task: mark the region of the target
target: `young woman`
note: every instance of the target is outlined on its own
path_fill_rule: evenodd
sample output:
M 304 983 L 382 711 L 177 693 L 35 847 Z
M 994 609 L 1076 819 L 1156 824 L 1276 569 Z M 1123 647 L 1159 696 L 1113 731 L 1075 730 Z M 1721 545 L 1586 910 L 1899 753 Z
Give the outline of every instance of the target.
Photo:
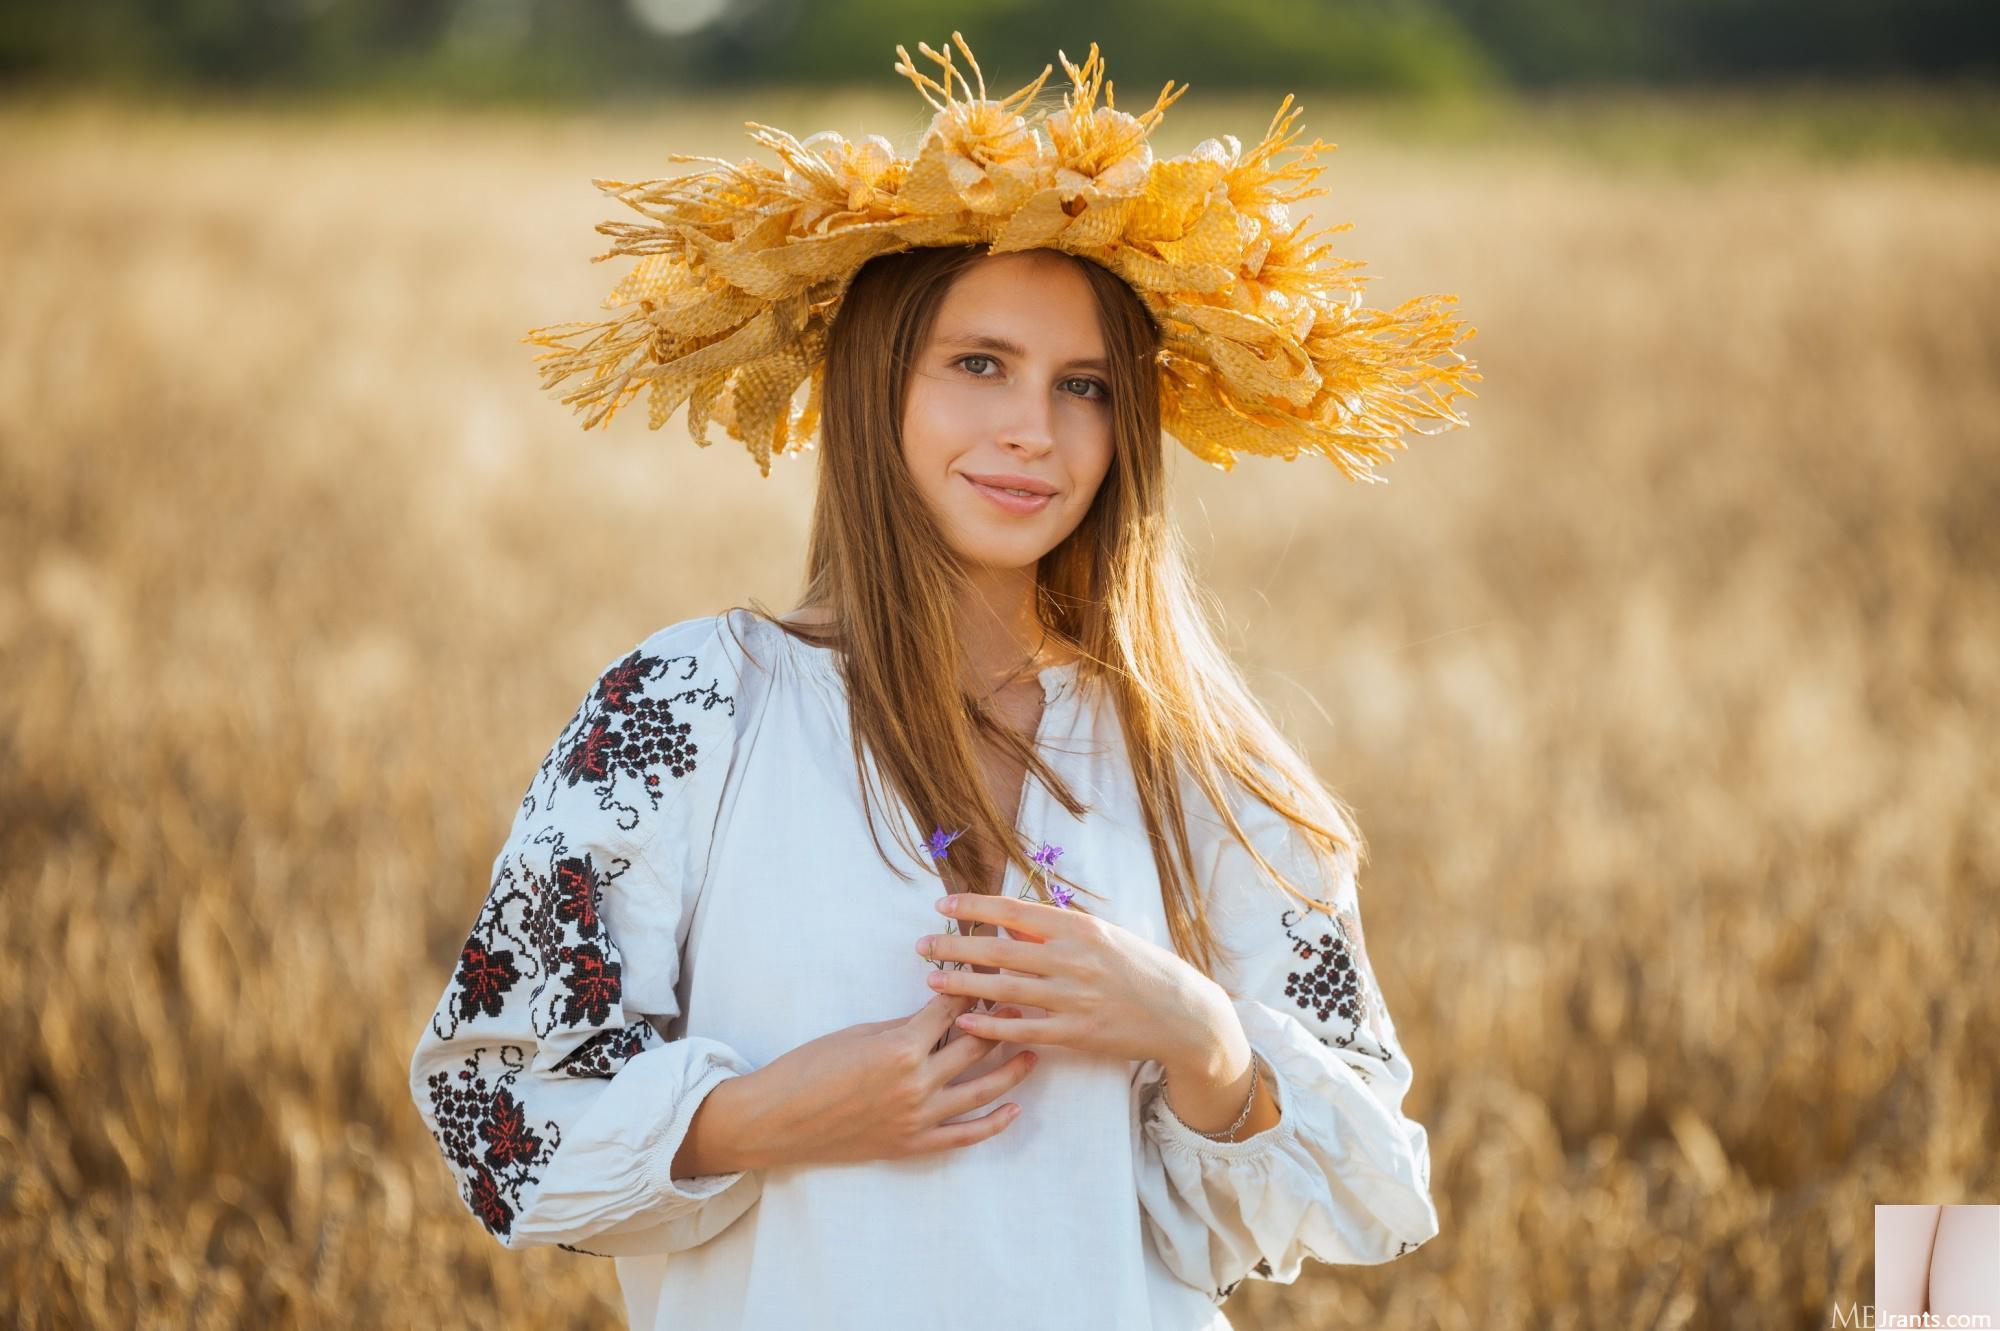
M 1227 1328 L 1219 1305 L 1244 1277 L 1293 1282 L 1305 1262 L 1385 1263 L 1437 1234 L 1426 1129 L 1401 1110 L 1413 1076 L 1364 949 L 1356 879 L 1361 847 L 1346 811 L 1272 726 L 1213 636 L 1166 513 L 1161 324 L 1132 285 L 1102 264 L 1053 249 L 927 243 L 858 259 L 829 328 L 798 334 L 825 361 L 818 484 L 802 604 L 782 616 L 753 607 L 671 623 L 605 667 L 531 781 L 458 964 L 413 1057 L 411 1088 L 470 1209 L 505 1246 L 552 1244 L 613 1257 L 635 1328 Z M 718 344 L 715 282 L 653 272 L 640 328 L 592 339 L 591 355 L 660 355 L 662 310 L 693 330 L 669 354 L 701 360 Z M 778 426 L 800 356 L 746 314 L 769 365 L 731 384 L 776 388 Z M 660 234 L 782 301 L 783 287 L 665 222 Z M 811 164 L 781 185 L 792 221 L 805 183 L 860 200 Z M 698 436 L 716 404 L 691 374 L 674 380 Z M 722 216 L 682 184 L 655 209 Z M 898 179 L 903 220 L 925 187 L 922 166 Z M 597 370 L 601 397 L 634 381 L 630 363 Z

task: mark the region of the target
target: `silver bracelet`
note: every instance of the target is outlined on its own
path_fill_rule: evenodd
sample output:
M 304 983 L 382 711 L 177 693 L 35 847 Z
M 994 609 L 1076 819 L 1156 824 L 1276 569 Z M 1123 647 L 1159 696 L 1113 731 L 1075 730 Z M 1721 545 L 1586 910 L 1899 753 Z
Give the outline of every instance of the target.
M 1227 1128 L 1218 1133 L 1203 1132 L 1184 1123 L 1172 1109 L 1170 1103 L 1165 1104 L 1169 1114 L 1188 1131 L 1212 1140 L 1227 1142 L 1233 1141 L 1235 1133 L 1247 1122 L 1255 1102 L 1261 1077 L 1258 1059 L 1254 1052 L 1251 1059 L 1253 1076 L 1248 1099 L 1237 1119 Z M 1162 1101 L 1165 1103 L 1165 1092 L 1168 1076 L 1163 1067 L 1161 1082 Z

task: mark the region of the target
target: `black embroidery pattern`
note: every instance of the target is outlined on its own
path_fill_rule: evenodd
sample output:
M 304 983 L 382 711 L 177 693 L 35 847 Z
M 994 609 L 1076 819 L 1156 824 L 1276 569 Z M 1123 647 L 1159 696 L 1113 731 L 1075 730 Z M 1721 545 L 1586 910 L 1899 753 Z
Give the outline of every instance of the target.
M 1295 930 L 1309 914 L 1298 908 L 1285 910 L 1280 922 L 1295 954 L 1312 968 L 1287 974 L 1285 994 L 1324 1027 L 1337 1015 L 1349 1030 L 1319 1037 L 1323 1043 L 1343 1048 L 1354 1047 L 1364 1033 L 1372 1037 L 1375 1047 L 1369 1051 L 1385 1057 L 1392 1046 L 1386 1026 L 1386 1008 L 1369 966 L 1358 913 L 1346 907 L 1329 916 L 1321 912 L 1311 912 L 1313 918 L 1327 921 L 1331 927 L 1316 937 L 1302 936 Z
M 522 976 L 512 950 L 493 947 L 489 940 L 476 933 L 469 937 L 462 951 L 455 979 L 458 988 L 457 1011 L 459 1020 L 469 1020 L 478 1015 L 500 1016 L 505 995 Z
M 573 850 L 555 808 L 559 793 L 583 784 L 625 832 L 636 827 L 642 808 L 658 810 L 664 784 L 695 772 L 697 751 L 690 724 L 674 708 L 734 711 L 734 700 L 711 685 L 684 688 L 699 665 L 693 656 L 653 656 L 636 650 L 606 671 L 558 737 L 523 801 L 514 831 L 430 1025 L 435 1041 L 464 1043 L 466 1057 L 426 1078 L 436 1138 L 455 1171 L 465 1203 L 492 1234 L 510 1235 L 524 1198 L 561 1142 L 561 1126 L 534 1113 L 532 1062 L 550 1038 L 577 1031 L 577 1043 L 552 1066 L 558 1076 L 609 1080 L 632 1058 L 664 1040 L 646 1020 L 622 1021 L 623 963 L 603 917 L 604 891 L 632 866 L 626 859 Z M 479 1030 L 489 1023 L 499 1037 L 475 1044 Z
M 693 680 L 699 666 L 694 655 L 652 656 L 638 649 L 607 670 L 578 709 L 543 764 L 540 779 L 522 800 L 525 810 L 535 814 L 538 790 L 545 812 L 561 790 L 584 785 L 599 798 L 599 809 L 617 814 L 620 830 L 636 828 L 640 810 L 636 802 L 643 794 L 649 809 L 659 809 L 665 780 L 683 778 L 694 770 L 699 747 L 690 739 L 692 724 L 676 714 L 676 706 L 707 711 L 722 705 L 734 716 L 734 698 L 719 693 L 714 684 L 677 690 L 673 686 Z M 654 685 L 665 685 L 662 692 L 650 692 Z
M 607 957 L 599 946 L 586 944 L 573 949 L 564 948 L 559 955 L 569 969 L 563 977 L 564 989 L 561 1004 L 561 1023 L 568 1026 L 583 1024 L 600 1026 L 609 1020 L 611 1008 L 620 1000 L 620 963 Z
M 522 1190 L 538 1177 L 533 1168 L 547 1161 L 560 1142 L 560 1128 L 552 1122 L 542 1124 L 539 1132 L 529 1124 L 527 1111 L 512 1089 L 527 1063 L 528 1052 L 518 1045 L 500 1045 L 491 1050 L 476 1048 L 455 1073 L 435 1072 L 426 1081 L 439 1144 L 459 1173 L 462 1197 L 481 1222 L 496 1235 L 508 1235 L 520 1204 Z M 495 1052 L 502 1069 L 490 1082 L 480 1065 L 487 1052 Z
M 569 1076 L 581 1078 L 610 1078 L 628 1060 L 660 1041 L 657 1030 L 643 1020 L 623 1029 L 605 1031 L 589 1039 L 557 1063 L 555 1067 Z
M 562 831 L 548 828 L 535 840 L 548 848 L 548 863 L 539 871 L 524 852 L 501 864 L 480 913 L 463 946 L 450 988 L 431 1025 L 440 1040 L 455 1039 L 462 1024 L 481 1017 L 502 1018 L 508 998 L 528 980 L 530 1027 L 539 1038 L 565 1028 L 605 1025 L 621 998 L 622 965 L 602 920 L 603 888 L 629 868 L 629 861 L 615 860 L 612 867 L 599 867 L 591 853 L 569 855 Z

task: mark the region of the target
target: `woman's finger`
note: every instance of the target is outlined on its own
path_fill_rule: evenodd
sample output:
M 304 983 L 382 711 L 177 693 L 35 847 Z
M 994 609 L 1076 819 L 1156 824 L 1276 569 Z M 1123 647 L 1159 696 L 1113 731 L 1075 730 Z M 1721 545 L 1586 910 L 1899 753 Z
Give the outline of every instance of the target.
M 1039 1056 L 1032 1050 L 1021 1050 L 999 1066 L 965 1082 L 943 1088 L 934 1102 L 941 1119 L 948 1119 L 967 1112 L 991 1101 L 1026 1078 L 1037 1063 Z
M 940 934 L 924 936 L 918 949 L 919 954 L 938 962 L 963 962 L 1043 975 L 1054 974 L 1054 964 L 1061 958 L 1043 942 L 1025 942 L 990 934 Z
M 1053 1006 L 1052 999 L 1060 990 L 1051 980 L 1007 972 L 988 973 L 967 969 L 946 969 L 934 973 L 928 981 L 937 992 L 989 1000 L 993 1004 L 1012 1002 L 1047 1007 Z
M 930 1082 L 935 1087 L 948 1084 L 987 1057 L 995 1046 L 995 1042 L 980 1038 L 975 1032 L 954 1026 L 947 1031 L 939 1047 L 933 1050 L 928 1070 Z
M 955 1023 L 962 1032 L 995 1043 L 1042 1044 L 1062 1044 L 1063 1027 L 1059 1019 L 1051 1017 L 1031 1018 L 1018 1015 L 1021 1009 L 1013 1008 L 989 1012 L 968 1012 L 960 1016 Z M 1018 1014 L 1013 1016 L 1002 1015 L 1009 1011 Z
M 910 1148 L 912 1154 L 926 1154 L 960 1148 L 996 1135 L 1019 1117 L 1020 1107 L 1018 1101 L 1009 1101 L 977 1118 L 944 1124 L 927 1130 L 913 1139 Z
M 976 1000 L 965 995 L 936 993 L 931 1000 L 910 1017 L 902 1021 L 905 1028 L 913 1032 L 915 1038 L 927 1042 L 925 1046 L 933 1054 L 948 1042 L 956 1029 L 952 1024 L 952 1017 L 968 1009 Z
M 972 893 L 939 898 L 934 904 L 939 911 L 960 921 L 981 921 L 1015 932 L 1049 938 L 1078 936 L 1090 917 L 1064 907 L 1012 897 Z

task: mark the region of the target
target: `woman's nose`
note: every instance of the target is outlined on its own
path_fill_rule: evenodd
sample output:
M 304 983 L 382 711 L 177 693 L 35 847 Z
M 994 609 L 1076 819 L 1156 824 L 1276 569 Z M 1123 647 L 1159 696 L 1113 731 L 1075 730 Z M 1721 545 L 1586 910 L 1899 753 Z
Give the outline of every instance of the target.
M 1005 446 L 1036 454 L 1051 448 L 1054 442 L 1054 404 L 1048 394 L 1032 391 L 1022 391 L 1009 402 L 1009 413 L 1003 426 L 998 433 L 997 441 Z

